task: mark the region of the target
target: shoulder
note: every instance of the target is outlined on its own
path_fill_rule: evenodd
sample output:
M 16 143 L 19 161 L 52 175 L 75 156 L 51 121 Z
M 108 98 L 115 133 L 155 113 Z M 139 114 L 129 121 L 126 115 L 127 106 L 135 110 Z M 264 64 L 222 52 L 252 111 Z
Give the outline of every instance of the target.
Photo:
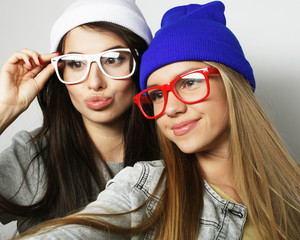
M 150 161 L 148 162 L 138 162 L 132 167 L 127 167 L 122 170 L 112 179 L 107 184 L 106 189 L 99 194 L 97 200 L 91 203 L 85 208 L 84 213 L 110 213 L 114 212 L 118 213 L 130 211 L 139 207 L 143 204 L 150 198 L 156 202 L 158 202 L 164 188 L 160 187 L 157 191 L 154 191 L 160 178 L 162 175 L 164 169 L 164 165 L 163 161 Z M 151 205 L 155 207 L 155 204 Z
M 42 159 L 39 157 L 35 159 L 36 154 L 38 153 L 40 148 L 39 144 L 33 142 L 32 140 L 36 135 L 40 129 L 36 129 L 30 132 L 26 131 L 22 131 L 18 133 L 13 137 L 11 145 L 0 153 L 0 175 L 1 179 L 0 188 L 0 193 L 8 198 L 14 196 L 14 201 L 20 203 L 31 204 L 33 196 L 35 196 L 38 188 L 42 188 L 43 178 L 43 172 L 44 168 Z
M 37 144 L 34 144 L 32 140 L 37 134 L 39 130 L 40 129 L 36 129 L 30 132 L 26 131 L 24 131 L 19 132 L 12 138 L 11 145 L 0 153 L 0 163 L 4 164 L 5 160 L 9 160 L 10 161 L 14 159 L 20 162 L 20 163 L 24 162 L 24 163 L 28 161 L 28 159 L 31 159 L 33 155 L 35 155 L 38 149 L 38 148 Z
M 28 131 L 24 130 L 19 132 L 14 135 L 13 140 L 14 141 L 22 141 L 27 142 L 33 138 L 39 133 L 40 129 L 41 128 L 37 128 L 31 131 Z
M 160 177 L 165 167 L 164 162 L 163 160 L 155 160 L 153 161 L 144 161 L 138 162 L 132 167 L 129 166 L 121 170 L 113 179 L 108 182 L 108 186 L 114 182 L 119 181 L 124 182 L 121 180 L 127 179 L 126 183 L 135 185 L 138 184 L 143 184 L 148 181 L 150 177 L 155 178 Z
M 19 132 L 12 138 L 11 145 L 5 149 L 0 153 L 0 165 L 3 167 L 18 163 L 17 165 L 22 168 L 27 168 L 31 161 L 40 151 L 40 150 L 46 143 L 45 141 L 46 137 L 43 137 L 42 144 L 39 144 L 42 142 L 37 141 L 33 141 L 33 138 L 38 134 L 39 130 L 40 129 L 35 129 L 35 130 L 28 132 L 30 131 L 23 131 Z
M 131 192 L 133 191 L 135 192 L 137 191 L 147 195 L 148 198 L 154 190 L 165 168 L 164 160 L 155 160 L 153 161 L 144 161 L 138 162 L 132 167 L 127 167 L 122 170 L 111 180 L 107 184 L 107 189 L 112 185 L 117 184 L 121 186 Z
M 33 144 L 32 139 L 37 136 L 38 132 L 39 132 L 40 128 L 38 128 L 32 131 L 26 131 L 24 130 L 19 132 L 14 135 L 11 141 L 11 145 L 6 149 L 17 149 L 15 150 L 22 148 L 29 148 L 33 146 Z

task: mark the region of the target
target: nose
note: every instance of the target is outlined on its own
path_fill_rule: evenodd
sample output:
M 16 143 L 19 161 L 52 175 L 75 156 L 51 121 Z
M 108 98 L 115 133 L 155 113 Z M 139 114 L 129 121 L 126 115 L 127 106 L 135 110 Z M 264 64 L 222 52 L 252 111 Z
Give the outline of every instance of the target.
M 186 104 L 182 102 L 178 99 L 175 96 L 172 92 L 169 92 L 168 95 L 168 99 L 165 110 L 165 114 L 170 117 L 175 117 L 179 114 L 185 113 L 187 109 L 187 108 Z
M 106 88 L 107 84 L 105 75 L 102 73 L 97 63 L 96 62 L 92 62 L 90 66 L 89 72 L 87 78 L 88 83 L 89 87 L 90 88 L 96 90 L 103 89 L 101 88 Z

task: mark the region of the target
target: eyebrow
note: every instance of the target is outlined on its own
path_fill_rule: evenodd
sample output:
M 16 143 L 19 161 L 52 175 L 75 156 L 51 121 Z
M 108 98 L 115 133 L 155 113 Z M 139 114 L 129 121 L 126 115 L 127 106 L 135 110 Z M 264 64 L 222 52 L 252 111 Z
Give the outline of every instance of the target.
M 167 84 L 176 78 L 186 73 L 199 69 L 202 69 L 202 67 L 200 68 L 198 66 L 197 68 L 193 67 L 191 68 L 187 69 L 189 70 L 184 70 L 184 71 L 180 73 L 175 75 L 175 76 L 172 77 L 170 81 L 165 84 Z M 151 85 L 146 85 L 146 88 L 150 88 L 152 87 L 166 85 L 164 84 L 153 84 Z M 205 67 L 203 67 L 203 68 L 207 68 Z M 147 80 L 148 82 L 148 79 Z
M 128 47 L 120 45 L 117 45 L 106 49 L 100 52 L 104 52 L 110 50 L 121 48 L 128 48 Z M 84 54 L 86 53 L 78 52 L 72 52 L 74 51 L 65 53 L 63 54 Z

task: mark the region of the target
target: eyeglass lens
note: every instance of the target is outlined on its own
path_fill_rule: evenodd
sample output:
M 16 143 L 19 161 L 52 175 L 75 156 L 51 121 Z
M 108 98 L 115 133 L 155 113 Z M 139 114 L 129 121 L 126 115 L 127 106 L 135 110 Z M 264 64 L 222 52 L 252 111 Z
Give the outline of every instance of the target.
M 131 52 L 125 51 L 111 51 L 105 53 L 100 56 L 100 59 L 95 59 L 98 63 L 100 63 L 102 67 L 102 71 L 106 72 L 106 75 L 112 78 L 120 78 L 129 76 L 134 70 L 134 59 Z M 84 79 L 88 73 L 90 67 L 90 63 L 86 55 L 76 54 L 70 54 L 61 57 L 57 64 L 59 69 L 59 75 L 62 80 L 66 82 L 77 82 Z
M 186 103 L 190 103 L 201 100 L 207 95 L 208 91 L 207 83 L 206 82 L 205 77 L 202 73 L 196 72 L 197 73 L 192 73 L 184 76 L 180 78 L 175 81 L 173 89 L 173 93 L 177 96 L 178 99 Z M 144 113 L 150 117 L 156 116 L 160 114 L 163 110 L 166 103 L 165 102 L 167 98 L 166 94 L 169 94 L 163 90 L 165 86 L 159 86 L 155 88 L 152 88 L 144 93 L 144 94 L 140 96 L 140 103 Z

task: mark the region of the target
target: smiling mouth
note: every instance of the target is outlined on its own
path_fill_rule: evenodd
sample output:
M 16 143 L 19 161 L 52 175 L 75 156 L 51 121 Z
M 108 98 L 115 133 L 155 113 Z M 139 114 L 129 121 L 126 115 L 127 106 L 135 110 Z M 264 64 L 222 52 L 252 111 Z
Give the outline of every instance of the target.
M 180 136 L 184 135 L 188 133 L 195 127 L 199 120 L 198 118 L 197 120 L 195 120 L 185 121 L 178 124 L 174 124 L 171 128 L 175 136 Z

